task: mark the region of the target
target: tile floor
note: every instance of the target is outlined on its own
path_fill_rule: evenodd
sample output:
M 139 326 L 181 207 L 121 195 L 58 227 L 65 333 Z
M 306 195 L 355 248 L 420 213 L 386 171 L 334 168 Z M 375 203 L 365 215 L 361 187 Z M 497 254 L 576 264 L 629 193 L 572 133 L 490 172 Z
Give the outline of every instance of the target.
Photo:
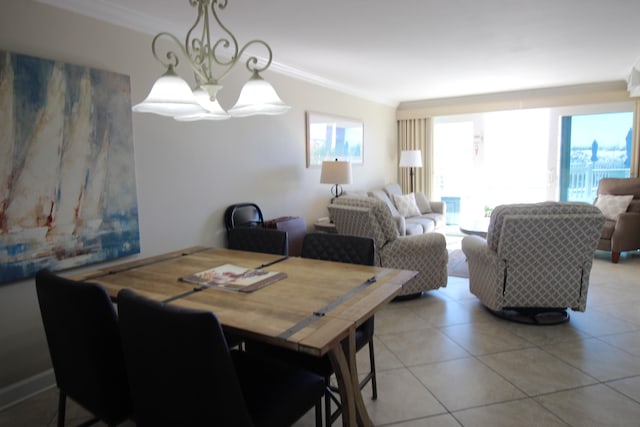
M 376 315 L 376 349 L 379 395 L 377 401 L 371 401 L 369 385 L 362 393 L 375 425 L 403 427 L 434 426 L 442 427 L 457 426 L 640 426 L 640 253 L 624 257 L 618 265 L 611 264 L 606 253 L 597 253 L 592 272 L 587 312 L 583 313 L 571 312 L 571 322 L 561 325 L 536 327 L 504 321 L 489 314 L 469 292 L 467 279 L 450 277 L 448 287 L 427 293 L 419 299 L 389 304 Z M 57 391 L 51 389 L 0 413 L 0 426 L 55 426 Z M 85 419 L 88 415 L 74 404 L 68 404 L 68 426 Z M 310 413 L 297 423 L 296 427 L 314 426 Z M 367 359 L 364 351 L 358 354 L 358 364 L 366 369 Z

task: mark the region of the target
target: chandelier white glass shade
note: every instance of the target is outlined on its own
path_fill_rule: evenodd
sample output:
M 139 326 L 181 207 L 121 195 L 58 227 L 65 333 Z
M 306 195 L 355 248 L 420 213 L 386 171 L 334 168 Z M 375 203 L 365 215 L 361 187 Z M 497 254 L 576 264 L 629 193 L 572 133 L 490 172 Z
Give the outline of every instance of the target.
M 254 71 L 253 75 L 249 81 L 247 81 L 241 90 L 239 98 L 234 107 L 228 111 L 234 117 L 244 117 L 257 114 L 272 115 L 277 115 L 288 111 L 290 107 L 285 104 L 280 99 L 271 84 L 264 80 L 258 73 Z
M 161 32 L 154 37 L 152 44 L 152 54 L 168 70 L 154 84 L 147 98 L 133 107 L 133 111 L 169 116 L 181 121 L 210 120 L 222 120 L 232 117 L 245 117 L 258 114 L 269 115 L 283 114 L 290 109 L 279 97 L 272 86 L 258 74 L 268 69 L 272 61 L 272 51 L 268 44 L 261 40 L 251 40 L 240 48 L 235 37 L 221 22 L 217 13 L 227 7 L 228 0 L 187 0 L 192 7 L 197 7 L 198 11 L 195 22 L 188 31 L 183 45 L 174 35 L 167 32 Z M 222 88 L 220 83 L 240 61 L 250 46 L 261 46 L 266 52 L 266 57 L 261 60 L 257 56 L 250 55 L 244 64 L 252 76 L 241 90 L 237 103 L 228 112 L 218 103 L 217 94 Z M 176 73 L 180 57 L 185 58 L 195 76 L 196 87 L 192 90 L 187 82 Z M 162 59 L 158 54 L 157 44 L 159 39 L 170 39 L 178 48 L 178 52 L 170 50 L 166 54 L 166 59 Z M 213 19 L 222 33 L 217 40 L 212 40 L 210 23 Z
M 171 64 L 166 72 L 154 84 L 149 94 L 145 100 L 133 107 L 133 111 L 139 112 L 152 113 L 171 117 L 196 113 L 204 110 L 198 103 L 187 82 L 176 74 Z
M 224 110 L 217 100 L 212 101 L 207 91 L 200 86 L 192 91 L 199 108 L 197 111 L 191 111 L 185 114 L 178 114 L 173 117 L 177 120 L 180 121 L 216 120 L 224 120 L 231 117 L 229 113 Z

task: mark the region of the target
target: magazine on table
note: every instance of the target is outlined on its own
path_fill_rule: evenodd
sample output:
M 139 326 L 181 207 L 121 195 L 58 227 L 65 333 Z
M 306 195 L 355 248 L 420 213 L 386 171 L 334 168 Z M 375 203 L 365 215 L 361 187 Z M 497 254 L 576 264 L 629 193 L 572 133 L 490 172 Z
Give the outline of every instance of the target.
M 208 287 L 246 293 L 254 291 L 287 277 L 286 273 L 267 271 L 260 269 L 247 268 L 232 264 L 224 264 L 213 268 L 181 277 L 179 280 Z

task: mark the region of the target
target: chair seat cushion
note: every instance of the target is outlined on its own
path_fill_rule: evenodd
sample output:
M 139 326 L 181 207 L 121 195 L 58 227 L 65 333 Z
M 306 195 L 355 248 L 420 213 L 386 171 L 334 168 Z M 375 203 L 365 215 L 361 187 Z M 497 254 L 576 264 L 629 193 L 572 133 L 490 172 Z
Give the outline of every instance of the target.
M 423 214 L 419 216 L 408 218 L 405 219 L 407 231 L 406 235 L 429 233 L 427 232 L 432 232 L 437 228 L 444 226 L 445 218 L 444 220 L 444 215 L 437 213 L 431 213 Z M 410 233 L 409 230 L 410 227 L 414 227 L 419 224 L 423 230 L 420 232 Z
M 292 413 L 291 408 L 312 408 L 324 393 L 325 385 L 323 377 L 313 373 L 287 365 L 277 360 L 266 359 L 248 352 L 232 351 L 231 354 L 243 392 L 244 397 L 256 426 L 283 426 L 292 424 L 305 413 Z
M 428 216 L 425 215 L 421 216 L 406 218 L 406 223 L 407 231 L 411 227 L 419 226 L 421 228 L 415 233 L 411 233 L 407 232 L 408 235 L 413 234 L 422 234 L 434 231 L 436 225 L 435 220 Z
M 424 225 L 418 222 L 405 222 L 405 235 L 407 236 L 424 234 Z
M 609 220 L 607 219 L 603 227 L 600 239 L 606 240 L 610 240 L 612 237 L 615 228 L 616 222 L 617 221 Z

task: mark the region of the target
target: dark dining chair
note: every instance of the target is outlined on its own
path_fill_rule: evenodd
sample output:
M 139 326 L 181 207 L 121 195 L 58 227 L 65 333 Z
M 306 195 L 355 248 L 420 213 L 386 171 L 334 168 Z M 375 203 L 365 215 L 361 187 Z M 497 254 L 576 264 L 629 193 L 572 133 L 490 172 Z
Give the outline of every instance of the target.
M 305 235 L 302 245 L 301 257 L 365 265 L 374 265 L 375 259 L 375 247 L 373 239 L 332 233 L 310 233 Z M 325 426 L 331 425 L 341 414 L 340 400 L 336 394 L 337 388 L 330 386 L 329 379 L 334 373 L 332 365 L 327 356 L 321 358 L 282 349 L 248 340 L 245 344 L 248 352 L 276 357 L 291 363 L 295 363 L 324 377 L 327 385 L 325 389 Z M 370 372 L 361 380 L 359 385 L 361 389 L 371 381 L 372 387 L 372 398 L 377 400 L 377 384 L 373 341 L 374 329 L 374 316 L 372 316 L 356 329 L 356 352 L 368 344 L 369 350 Z M 337 405 L 337 409 L 332 412 L 332 401 Z
M 258 359 L 247 353 L 229 350 L 219 321 L 213 312 L 177 307 L 148 299 L 127 288 L 118 293 L 119 320 L 126 365 L 129 372 L 129 382 L 138 426 L 267 426 L 272 427 L 289 426 L 315 406 L 316 424 L 321 425 L 321 401 L 325 383 L 321 376 L 296 367 L 287 366 L 279 362 Z
M 227 233 L 228 245 L 228 249 L 233 249 L 274 254 L 287 256 L 289 254 L 288 245 L 288 233 L 281 230 L 257 227 L 242 227 L 230 229 Z
M 286 231 L 268 228 L 264 228 L 261 226 L 239 226 L 241 227 L 227 229 L 227 248 L 232 249 L 273 254 L 287 256 L 289 255 L 288 242 L 288 234 Z M 233 334 L 227 334 L 227 341 L 230 347 L 242 346 L 243 342 L 242 338 Z M 248 204 L 250 207 L 256 205 Z M 260 212 L 260 219 L 262 215 Z
M 373 239 L 332 233 L 309 233 L 304 237 L 301 257 L 308 258 L 373 266 L 375 262 L 375 245 Z M 359 385 L 361 389 L 368 383 L 372 383 L 372 399 L 377 399 L 377 380 L 376 376 L 373 337 L 374 333 L 374 316 L 372 316 L 356 329 L 356 351 L 360 351 L 364 346 L 368 344 L 369 352 L 370 372 L 361 380 Z M 326 380 L 333 373 L 333 369 L 327 370 L 327 361 L 319 364 Z M 331 400 L 337 401 L 331 396 L 325 396 L 325 414 L 331 414 Z M 332 418 L 337 418 L 337 414 L 333 414 Z
M 40 270 L 36 276 L 36 290 L 47 341 L 57 385 L 59 389 L 58 426 L 62 427 L 65 423 L 66 398 L 69 397 L 93 414 L 95 418 L 83 424 L 88 426 L 101 420 L 110 426 L 115 426 L 130 417 L 132 408 L 115 309 L 105 289 L 98 284 L 78 282 L 61 277 L 47 270 Z

